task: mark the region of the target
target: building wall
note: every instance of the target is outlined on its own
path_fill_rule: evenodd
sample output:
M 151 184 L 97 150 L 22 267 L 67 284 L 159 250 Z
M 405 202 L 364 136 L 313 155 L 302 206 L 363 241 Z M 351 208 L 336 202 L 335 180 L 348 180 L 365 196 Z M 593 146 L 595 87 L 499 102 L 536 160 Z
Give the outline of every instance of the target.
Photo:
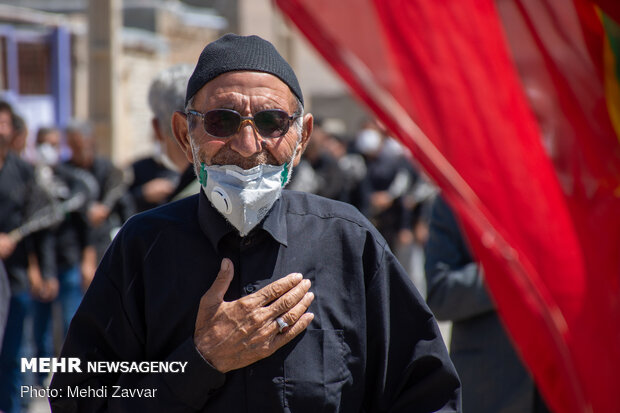
M 88 59 L 88 40 L 85 30 L 74 32 L 71 39 L 72 45 L 72 77 L 73 109 L 73 118 L 84 120 L 88 118 L 89 74 L 88 70 L 89 66 Z M 83 16 L 75 16 L 71 19 L 78 25 L 82 25 L 85 29 L 87 23 Z
M 152 116 L 148 103 L 148 90 L 152 79 L 166 66 L 164 58 L 154 53 L 133 49 L 124 48 L 122 59 L 120 64 L 121 68 L 119 88 L 121 92 L 120 101 L 122 105 L 119 129 L 119 134 L 114 151 L 114 161 L 120 165 L 127 165 L 137 158 L 153 152 L 153 141 L 151 125 Z
M 356 130 L 360 120 L 367 114 L 364 109 L 350 94 L 346 86 L 338 76 L 298 31 L 295 27 L 289 24 L 270 0 L 237 0 L 239 34 L 245 35 L 256 34 L 272 42 L 292 66 L 296 73 L 306 101 L 306 109 L 323 118 L 333 117 L 342 119 L 347 127 L 347 131 L 350 135 Z
M 165 11 L 161 11 L 157 17 L 157 33 L 165 38 L 168 44 L 168 55 L 166 61 L 169 65 L 173 65 L 181 63 L 189 63 L 193 65 L 197 62 L 199 56 L 205 45 L 219 37 L 219 32 L 212 29 L 202 27 L 188 26 L 181 21 L 174 15 Z
M 139 158 L 151 154 L 155 149 L 151 124 L 152 114 L 148 105 L 148 92 L 150 84 L 160 71 L 175 64 L 184 63 L 195 64 L 200 53 L 206 44 L 217 38 L 218 32 L 205 28 L 189 27 L 183 24 L 172 14 L 160 9 L 156 14 L 156 33 L 166 45 L 164 49 L 152 50 L 136 47 L 124 47 L 121 62 L 120 89 L 122 94 L 120 98 L 122 105 L 119 129 L 120 136 L 117 140 L 113 155 L 114 161 L 120 165 L 126 165 Z
M 291 64 L 296 72 L 305 95 L 308 110 L 323 118 L 335 117 L 343 119 L 349 128 L 355 128 L 364 112 L 350 96 L 345 86 L 300 34 L 286 22 L 270 0 L 209 0 L 207 4 L 229 19 L 229 27 L 219 32 L 215 29 L 191 26 L 165 7 L 153 9 L 155 33 L 151 36 L 158 41 L 143 44 L 126 44 L 119 49 L 119 70 L 116 87 L 121 95 L 117 108 L 119 114 L 118 125 L 114 129 L 118 135 L 109 153 L 118 164 L 125 164 L 153 150 L 147 94 L 150 82 L 160 70 L 177 63 L 195 63 L 204 46 L 224 33 L 236 28 L 239 34 L 257 34 L 271 41 Z M 89 91 L 91 84 L 89 79 L 88 22 L 85 12 L 77 11 L 62 17 L 63 24 L 70 24 L 72 35 L 72 77 L 73 117 L 79 120 L 89 120 Z M 57 24 L 57 15 L 46 14 L 50 20 L 47 26 Z M 40 12 L 32 21 L 35 28 L 42 18 Z M 163 49 L 152 45 L 158 42 L 164 43 Z M 102 148 L 108 148 L 107 142 L 102 142 Z M 84 6 L 87 1 L 80 0 Z
M 119 24 L 117 36 L 121 44 L 114 47 L 118 51 L 111 56 L 118 61 L 117 71 L 113 76 L 112 86 L 119 95 L 112 110 L 118 118 L 116 126 L 94 124 L 99 148 L 101 153 L 111 156 L 114 161 L 123 165 L 154 150 L 151 128 L 151 115 L 147 100 L 148 89 L 153 78 L 163 69 L 178 63 L 195 63 L 204 46 L 221 34 L 215 29 L 191 25 L 202 23 L 182 22 L 178 9 L 167 7 L 160 1 L 162 7 L 144 8 L 134 8 L 138 24 L 143 14 L 152 15 L 154 23 L 149 27 L 156 32 L 143 31 L 137 34 L 135 28 L 130 42 L 126 37 L 127 31 Z M 93 83 L 96 79 L 90 79 L 89 56 L 89 26 L 86 0 L 61 0 L 57 1 L 31 0 L 16 5 L 21 6 L 18 18 L 6 7 L 0 9 L 0 24 L 17 27 L 28 27 L 34 32 L 47 32 L 58 24 L 68 27 L 71 33 L 71 84 L 72 118 L 83 121 L 92 120 L 90 96 Z M 71 13 L 45 13 L 40 11 L 64 7 L 71 9 Z M 105 104 L 107 97 L 103 95 L 94 97 L 96 104 Z M 125 9 L 126 19 L 131 22 L 132 9 Z M 111 142 L 106 137 L 111 129 L 116 136 Z M 10 4 L 15 2 L 0 0 L 0 6 L 4 3 Z M 106 22 L 100 18 L 97 22 L 105 26 Z M 101 80 L 100 84 L 104 84 L 107 78 Z
M 155 11 L 155 31 L 152 36 L 157 38 L 161 44 L 154 48 L 152 44 L 138 44 L 124 45 L 120 59 L 119 89 L 121 94 L 119 98 L 121 104 L 118 134 L 113 150 L 112 157 L 116 164 L 124 166 L 139 158 L 149 155 L 155 150 L 151 125 L 152 114 L 148 105 L 148 92 L 150 84 L 160 71 L 175 64 L 184 63 L 194 64 L 205 45 L 218 37 L 218 33 L 214 30 L 202 27 L 193 27 L 182 23 L 175 14 L 160 9 Z

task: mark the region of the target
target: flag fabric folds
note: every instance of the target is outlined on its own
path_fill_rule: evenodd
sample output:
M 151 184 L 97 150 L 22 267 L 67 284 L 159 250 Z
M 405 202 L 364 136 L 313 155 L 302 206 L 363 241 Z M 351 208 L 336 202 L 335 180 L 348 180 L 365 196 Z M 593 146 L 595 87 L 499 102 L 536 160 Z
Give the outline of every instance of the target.
M 278 6 L 376 116 L 406 145 L 437 184 L 460 217 L 473 250 L 485 269 L 486 280 L 505 325 L 550 407 L 557 412 L 610 412 L 616 410 L 617 373 L 620 369 L 620 69 L 620 8 L 615 1 L 553 0 L 276 0 Z

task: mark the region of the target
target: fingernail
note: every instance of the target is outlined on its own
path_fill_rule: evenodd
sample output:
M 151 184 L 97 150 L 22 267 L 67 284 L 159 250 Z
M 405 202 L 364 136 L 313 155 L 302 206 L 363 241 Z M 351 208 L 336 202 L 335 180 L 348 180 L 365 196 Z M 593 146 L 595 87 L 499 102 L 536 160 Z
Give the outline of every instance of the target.
M 228 271 L 230 267 L 230 261 L 227 259 L 223 259 L 222 262 L 221 269 L 224 271 Z
M 308 279 L 304 279 L 303 282 L 303 286 L 306 287 L 310 287 L 311 283 L 312 282 Z
M 309 298 L 307 299 L 312 299 L 314 298 L 314 294 L 311 292 L 309 292 L 305 295 Z
M 299 281 L 302 280 L 303 276 L 301 273 L 295 273 L 293 276 L 293 280 L 295 281 Z

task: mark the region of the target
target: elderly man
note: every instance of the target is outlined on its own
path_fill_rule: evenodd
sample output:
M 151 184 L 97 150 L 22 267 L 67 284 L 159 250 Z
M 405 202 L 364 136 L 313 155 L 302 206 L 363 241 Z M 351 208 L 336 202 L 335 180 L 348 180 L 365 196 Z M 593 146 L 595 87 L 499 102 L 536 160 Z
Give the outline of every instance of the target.
M 173 116 L 173 131 L 188 159 L 193 163 L 203 190 L 199 194 L 136 216 L 125 225 L 107 253 L 72 324 L 62 355 L 81 358 L 83 367 L 87 361 L 176 361 L 188 364 L 182 373 L 110 373 L 97 370 L 55 375 L 52 386 L 60 395 L 52 398 L 53 411 L 260 412 L 454 412 L 460 409 L 460 385 L 432 315 L 377 231 L 352 207 L 316 196 L 283 190 L 311 135 L 313 115 L 303 113 L 303 96 L 293 71 L 271 44 L 255 36 L 227 35 L 205 47 L 187 86 L 186 110 Z M 67 398 L 67 391 L 78 387 L 83 390 L 107 388 L 107 397 Z M 143 397 L 113 397 L 113 390 L 125 389 Z

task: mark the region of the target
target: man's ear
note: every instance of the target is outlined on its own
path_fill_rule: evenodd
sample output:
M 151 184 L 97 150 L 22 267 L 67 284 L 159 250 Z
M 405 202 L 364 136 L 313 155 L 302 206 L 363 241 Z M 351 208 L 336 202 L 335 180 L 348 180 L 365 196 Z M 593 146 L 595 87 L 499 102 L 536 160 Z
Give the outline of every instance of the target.
M 189 133 L 187 121 L 187 115 L 183 112 L 179 111 L 175 111 L 172 116 L 172 129 L 174 136 L 189 162 L 193 164 L 193 155 L 191 146 Z
M 160 126 L 159 121 L 156 117 L 152 117 L 151 123 L 155 137 L 155 139 L 161 143 L 163 140 L 163 135 L 162 135 Z
M 310 112 L 304 116 L 303 120 L 302 133 L 302 138 L 300 143 L 299 148 L 296 154 L 293 162 L 293 166 L 297 166 L 299 164 L 301 157 L 304 152 L 311 137 L 312 132 L 313 128 L 313 116 Z

